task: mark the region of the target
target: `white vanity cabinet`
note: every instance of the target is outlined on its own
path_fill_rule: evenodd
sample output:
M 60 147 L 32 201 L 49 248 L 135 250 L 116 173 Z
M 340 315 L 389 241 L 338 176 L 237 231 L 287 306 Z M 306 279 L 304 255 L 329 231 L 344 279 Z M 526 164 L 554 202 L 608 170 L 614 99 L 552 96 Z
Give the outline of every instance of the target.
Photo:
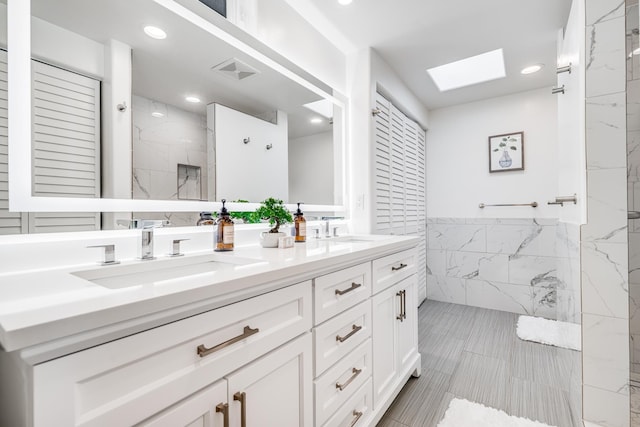
M 372 297 L 373 383 L 373 405 L 376 410 L 394 396 L 397 388 L 402 386 L 411 371 L 417 369 L 416 375 L 420 374 L 419 367 L 413 367 L 418 356 L 417 309 L 417 278 L 415 272 L 415 251 L 406 251 L 373 261 L 374 290 L 380 291 Z
M 270 388 L 274 385 L 283 394 L 282 385 L 269 372 L 297 372 L 297 377 L 283 375 L 285 386 L 308 399 L 311 394 L 311 340 L 308 333 L 311 328 L 311 282 L 304 282 L 108 343 L 37 365 L 33 369 L 33 423 L 35 427 L 56 425 L 67 426 L 116 426 L 134 425 L 156 415 L 175 404 L 189 409 L 193 406 L 186 400 L 190 395 L 226 378 L 230 395 L 244 392 L 253 404 L 252 413 L 260 413 L 259 408 L 282 405 Z M 224 400 L 218 398 L 208 402 L 212 407 L 225 402 L 230 406 L 231 421 L 236 420 L 238 402 L 228 398 Z M 259 358 L 296 337 L 305 334 L 293 348 L 268 354 L 268 358 Z M 194 402 L 191 421 L 206 415 Z M 298 410 L 301 420 L 308 416 L 304 411 L 313 409 L 310 404 Z M 183 408 L 178 415 L 183 420 L 190 418 Z M 295 408 L 295 401 L 286 403 Z M 220 417 L 208 416 L 213 420 Z

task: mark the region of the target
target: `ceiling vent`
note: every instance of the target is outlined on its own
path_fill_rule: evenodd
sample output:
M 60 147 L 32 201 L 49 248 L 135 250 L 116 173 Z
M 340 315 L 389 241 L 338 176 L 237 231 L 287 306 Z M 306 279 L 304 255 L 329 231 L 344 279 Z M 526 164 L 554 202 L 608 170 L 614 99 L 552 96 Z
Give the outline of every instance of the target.
M 241 61 L 236 58 L 231 58 L 213 67 L 212 66 L 212 70 L 217 72 L 231 79 L 236 80 L 242 80 L 256 74 L 259 74 L 259 71 L 245 63 Z

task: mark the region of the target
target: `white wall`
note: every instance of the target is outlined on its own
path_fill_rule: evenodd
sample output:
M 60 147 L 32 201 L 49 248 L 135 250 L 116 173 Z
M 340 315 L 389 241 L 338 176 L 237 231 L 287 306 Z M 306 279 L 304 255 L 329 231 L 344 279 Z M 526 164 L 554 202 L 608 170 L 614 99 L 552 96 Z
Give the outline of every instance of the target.
M 488 218 L 557 218 L 561 207 L 549 206 L 545 203 L 557 195 L 557 150 L 556 121 L 557 114 L 556 95 L 551 94 L 548 87 L 536 90 L 430 111 L 430 128 L 427 134 L 427 217 Z M 490 174 L 488 170 L 488 136 L 519 131 L 524 131 L 524 142 L 525 170 Z M 540 205 L 536 208 L 524 207 L 500 207 L 479 209 L 477 204 L 528 203 L 534 201 Z
M 289 203 L 306 202 L 306 198 L 311 197 L 314 204 L 334 204 L 334 168 L 329 168 L 325 166 L 334 164 L 333 141 L 333 132 L 326 132 L 289 140 Z
M 211 104 L 207 106 L 209 122 L 212 117 L 211 112 L 213 108 L 214 121 L 216 170 L 217 199 L 260 201 L 270 197 L 284 200 L 288 199 L 288 136 L 287 115 L 278 111 L 278 124 L 276 125 L 218 104 Z M 244 138 L 251 138 L 248 144 L 243 143 Z M 272 144 L 272 149 L 266 149 L 267 144 Z M 212 128 L 211 122 L 207 127 Z

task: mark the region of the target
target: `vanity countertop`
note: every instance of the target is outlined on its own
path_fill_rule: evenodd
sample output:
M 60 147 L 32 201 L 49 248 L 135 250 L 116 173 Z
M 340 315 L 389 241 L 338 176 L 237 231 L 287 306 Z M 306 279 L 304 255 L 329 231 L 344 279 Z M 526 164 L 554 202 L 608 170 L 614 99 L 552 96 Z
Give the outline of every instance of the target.
M 335 269 L 416 246 L 418 239 L 414 237 L 392 236 L 356 236 L 344 238 L 316 240 L 295 244 L 293 248 L 281 249 L 268 249 L 255 245 L 240 246 L 231 252 L 202 251 L 189 253 L 179 258 L 160 257 L 150 261 L 128 260 L 118 265 L 101 267 L 95 263 L 18 272 L 0 275 L 0 343 L 5 351 L 19 350 L 57 340 L 66 340 L 71 342 L 112 339 L 150 327 L 215 308 L 315 277 L 331 268 Z M 211 261 L 220 268 L 209 271 L 205 265 Z M 128 279 L 135 281 L 133 286 L 119 287 Z M 189 264 L 198 266 L 191 273 Z M 171 274 L 163 276 L 162 269 Z M 187 271 L 183 276 L 177 270 Z

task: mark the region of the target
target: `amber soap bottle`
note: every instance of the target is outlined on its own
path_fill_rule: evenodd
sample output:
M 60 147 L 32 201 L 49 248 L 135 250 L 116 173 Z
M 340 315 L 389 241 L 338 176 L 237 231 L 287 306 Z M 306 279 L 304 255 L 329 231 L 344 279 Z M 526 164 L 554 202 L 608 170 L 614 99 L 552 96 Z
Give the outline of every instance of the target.
M 229 213 L 225 206 L 226 200 L 222 199 L 222 207 L 216 224 L 217 228 L 215 247 L 214 251 L 233 251 L 234 247 L 234 224 L 230 217 Z
M 297 203 L 298 208 L 295 214 L 295 218 L 294 222 L 295 226 L 295 243 L 302 242 L 306 242 L 306 220 L 303 215 L 303 213 L 300 208 L 301 202 Z

